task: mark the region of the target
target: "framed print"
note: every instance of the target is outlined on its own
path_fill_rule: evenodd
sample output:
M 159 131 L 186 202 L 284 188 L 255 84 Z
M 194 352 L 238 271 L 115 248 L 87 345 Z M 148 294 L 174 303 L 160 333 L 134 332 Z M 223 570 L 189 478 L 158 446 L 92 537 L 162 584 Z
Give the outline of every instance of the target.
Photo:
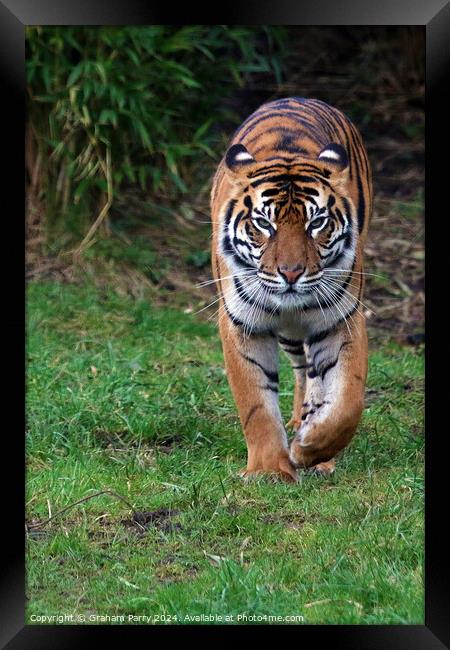
M 437 312 L 440 250 L 425 256 L 425 226 L 429 244 L 446 214 L 437 197 L 446 191 L 444 92 L 447 84 L 449 7 L 445 2 L 349 3 L 247 3 L 224 12 L 177 11 L 175 20 L 161 4 L 0 1 L 3 95 L 6 111 L 6 222 L 11 228 L 4 241 L 18 243 L 7 264 L 8 376 L 8 401 L 19 400 L 7 434 L 8 465 L 16 470 L 4 486 L 5 558 L 1 589 L 1 647 L 76 647 L 99 634 L 175 634 L 187 627 L 202 635 L 249 633 L 262 626 L 268 635 L 300 635 L 300 641 L 329 641 L 341 648 L 444 648 L 448 642 L 448 588 L 441 494 L 445 494 L 441 423 L 432 421 L 437 409 L 425 403 L 425 372 L 430 403 L 441 383 L 431 354 L 439 339 L 425 334 L 444 319 Z M 24 412 L 24 438 L 16 420 Z

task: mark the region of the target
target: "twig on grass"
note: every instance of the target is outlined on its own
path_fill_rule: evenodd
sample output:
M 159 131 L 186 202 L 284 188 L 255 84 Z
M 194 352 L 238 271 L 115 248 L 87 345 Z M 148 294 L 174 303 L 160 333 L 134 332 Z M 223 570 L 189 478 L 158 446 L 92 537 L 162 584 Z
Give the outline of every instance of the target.
M 132 505 L 122 496 L 112 490 L 106 489 L 84 497 L 71 504 L 70 504 L 47 519 L 39 522 L 27 524 L 27 529 L 34 529 L 41 528 L 57 517 L 75 506 L 87 501 L 93 498 L 106 494 L 108 494 L 117 498 L 126 504 L 134 514 L 134 509 Z

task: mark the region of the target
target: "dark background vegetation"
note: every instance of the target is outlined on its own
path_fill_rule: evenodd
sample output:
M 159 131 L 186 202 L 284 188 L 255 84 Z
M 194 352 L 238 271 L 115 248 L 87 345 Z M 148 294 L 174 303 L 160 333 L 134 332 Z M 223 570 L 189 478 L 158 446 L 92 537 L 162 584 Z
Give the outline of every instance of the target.
M 117 292 L 176 306 L 188 312 L 200 310 L 213 299 L 213 289 L 195 287 L 209 276 L 209 181 L 235 127 L 263 102 L 280 97 L 294 95 L 319 98 L 345 111 L 360 130 L 369 153 L 374 175 L 375 207 L 366 257 L 367 284 L 366 313 L 373 337 L 387 337 L 412 344 L 422 342 L 424 298 L 423 258 L 424 34 L 423 27 L 327 27 L 191 26 L 105 27 L 32 27 L 27 30 L 27 68 L 28 112 L 26 140 L 27 226 L 27 278 L 51 278 L 66 282 L 91 281 L 98 286 L 114 286 Z M 215 309 L 207 309 L 198 316 L 209 317 Z

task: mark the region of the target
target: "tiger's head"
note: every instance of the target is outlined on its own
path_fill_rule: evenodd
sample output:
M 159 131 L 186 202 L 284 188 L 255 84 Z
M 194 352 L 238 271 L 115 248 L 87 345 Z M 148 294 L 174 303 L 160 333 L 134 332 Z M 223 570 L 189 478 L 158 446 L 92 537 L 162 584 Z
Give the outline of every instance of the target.
M 340 144 L 330 143 L 314 158 L 272 158 L 258 163 L 242 144 L 232 145 L 225 156 L 225 168 L 235 190 L 234 197 L 228 204 L 223 224 L 222 250 L 237 274 L 240 266 L 253 269 L 260 282 L 272 296 L 279 307 L 300 305 L 320 282 L 325 270 L 335 267 L 350 269 L 355 255 L 357 228 L 355 210 L 348 191 L 349 175 L 347 153 Z

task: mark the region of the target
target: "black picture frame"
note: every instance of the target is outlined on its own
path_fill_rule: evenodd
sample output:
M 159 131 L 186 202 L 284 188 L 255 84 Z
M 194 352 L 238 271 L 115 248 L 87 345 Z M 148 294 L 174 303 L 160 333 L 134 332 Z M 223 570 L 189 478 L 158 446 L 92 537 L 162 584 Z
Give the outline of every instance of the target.
M 444 95 L 448 87 L 450 4 L 444 0 L 353 0 L 349 2 L 279 0 L 274 2 L 252 0 L 214 11 L 204 5 L 199 13 L 190 3 L 182 7 L 143 0 L 76 0 L 0 0 L 0 61 L 2 88 L 2 104 L 7 113 L 3 121 L 2 156 L 4 161 L 3 208 L 4 224 L 10 228 L 5 235 L 3 260 L 10 253 L 3 275 L 6 362 L 3 366 L 6 392 L 5 411 L 12 414 L 12 424 L 4 427 L 2 477 L 5 483 L 2 491 L 4 552 L 1 564 L 0 605 L 0 648 L 70 648 L 100 641 L 112 633 L 117 641 L 130 643 L 143 632 L 150 641 L 155 639 L 155 626 L 51 626 L 25 625 L 24 508 L 23 458 L 24 390 L 25 365 L 24 348 L 25 321 L 23 272 L 24 140 L 25 47 L 24 28 L 28 25 L 77 25 L 166 24 L 175 18 L 177 24 L 254 24 L 337 25 L 423 25 L 426 30 L 426 97 L 427 109 L 426 132 L 426 213 L 428 217 L 426 283 L 429 304 L 426 313 L 427 348 L 426 475 L 426 506 L 425 625 L 303 626 L 270 626 L 263 629 L 266 643 L 287 635 L 298 643 L 333 643 L 332 648 L 359 649 L 438 649 L 449 647 L 447 545 L 445 529 L 447 506 L 439 497 L 446 494 L 447 461 L 441 445 L 449 425 L 438 421 L 438 409 L 430 405 L 431 397 L 436 405 L 446 403 L 437 397 L 441 383 L 433 371 L 439 366 L 440 336 L 428 334 L 441 320 L 437 279 L 441 275 L 438 261 L 446 256 L 430 254 L 430 243 L 437 228 L 449 216 L 443 206 L 447 194 L 448 110 Z M 164 627 L 158 629 L 167 644 L 181 631 L 185 640 L 192 631 L 206 638 L 213 636 L 254 640 L 255 627 Z M 5 467 L 13 469 L 9 478 Z M 440 149 L 444 154 L 441 164 Z

